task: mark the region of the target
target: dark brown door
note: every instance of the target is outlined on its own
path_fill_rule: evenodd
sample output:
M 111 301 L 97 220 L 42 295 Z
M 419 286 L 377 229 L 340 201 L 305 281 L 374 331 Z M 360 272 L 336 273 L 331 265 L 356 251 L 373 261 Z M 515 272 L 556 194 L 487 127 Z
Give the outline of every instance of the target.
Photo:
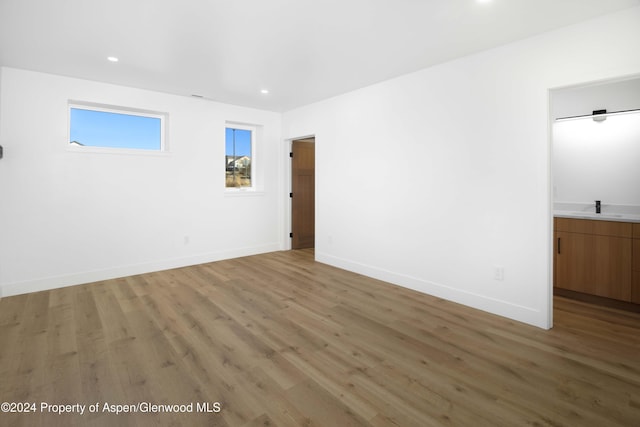
M 314 248 L 315 238 L 315 138 L 308 138 L 301 140 L 293 140 L 292 146 L 292 249 Z

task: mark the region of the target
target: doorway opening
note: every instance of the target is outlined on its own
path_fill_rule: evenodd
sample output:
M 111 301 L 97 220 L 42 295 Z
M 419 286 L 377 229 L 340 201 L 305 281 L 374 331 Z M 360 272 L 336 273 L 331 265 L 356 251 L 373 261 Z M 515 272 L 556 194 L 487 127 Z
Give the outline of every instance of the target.
M 637 161 L 640 157 L 640 147 L 637 143 L 640 131 L 640 77 L 634 76 L 550 90 L 551 154 L 553 232 L 553 295 L 595 304 L 632 311 L 640 311 L 640 243 L 640 225 L 640 195 L 637 191 L 640 177 Z
M 315 247 L 315 136 L 306 138 L 293 140 L 291 144 L 291 191 L 290 195 L 291 201 L 291 249 L 306 249 Z

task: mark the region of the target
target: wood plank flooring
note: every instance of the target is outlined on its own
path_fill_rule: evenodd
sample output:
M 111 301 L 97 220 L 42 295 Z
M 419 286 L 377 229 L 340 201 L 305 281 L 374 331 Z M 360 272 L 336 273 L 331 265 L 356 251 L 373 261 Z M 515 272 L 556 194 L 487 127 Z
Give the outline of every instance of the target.
M 555 329 L 545 331 L 314 262 L 311 249 L 267 254 L 0 299 L 0 402 L 36 403 L 35 413 L 0 412 L 0 426 L 456 426 L 640 426 L 640 314 L 599 307 L 557 297 L 555 301 Z M 155 411 L 117 414 L 104 410 L 104 405 L 130 405 L 185 405 L 182 413 Z M 41 403 L 86 405 L 85 413 L 54 414 L 41 410 Z M 89 413 L 89 405 L 98 404 L 98 410 Z

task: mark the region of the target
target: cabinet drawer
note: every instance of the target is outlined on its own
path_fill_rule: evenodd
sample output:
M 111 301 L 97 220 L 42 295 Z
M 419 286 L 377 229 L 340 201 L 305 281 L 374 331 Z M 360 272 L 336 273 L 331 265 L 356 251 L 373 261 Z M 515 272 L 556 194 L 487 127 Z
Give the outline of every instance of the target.
M 640 239 L 640 223 L 633 223 L 633 238 L 636 239 Z
M 578 233 L 595 235 L 631 238 L 635 228 L 632 229 L 632 225 L 639 225 L 625 222 L 607 221 L 566 218 L 555 218 L 555 223 L 556 231 L 561 231 L 573 233 Z M 640 228 L 636 231 L 640 236 Z
M 640 239 L 635 239 L 631 242 L 633 242 L 633 246 L 632 250 L 633 256 L 633 270 L 637 271 L 640 275 Z

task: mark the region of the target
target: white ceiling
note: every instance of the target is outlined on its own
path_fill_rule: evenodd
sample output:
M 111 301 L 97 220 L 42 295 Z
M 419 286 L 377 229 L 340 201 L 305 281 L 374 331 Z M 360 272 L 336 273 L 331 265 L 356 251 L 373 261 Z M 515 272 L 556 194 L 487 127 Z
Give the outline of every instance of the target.
M 0 0 L 0 65 L 64 75 L 184 95 L 198 94 L 212 100 L 278 111 L 284 111 L 472 53 L 640 4 L 639 0 L 495 0 L 485 5 L 473 0 Z M 106 56 L 118 56 L 119 63 L 107 62 Z M 266 95 L 259 93 L 262 88 L 271 91 Z

